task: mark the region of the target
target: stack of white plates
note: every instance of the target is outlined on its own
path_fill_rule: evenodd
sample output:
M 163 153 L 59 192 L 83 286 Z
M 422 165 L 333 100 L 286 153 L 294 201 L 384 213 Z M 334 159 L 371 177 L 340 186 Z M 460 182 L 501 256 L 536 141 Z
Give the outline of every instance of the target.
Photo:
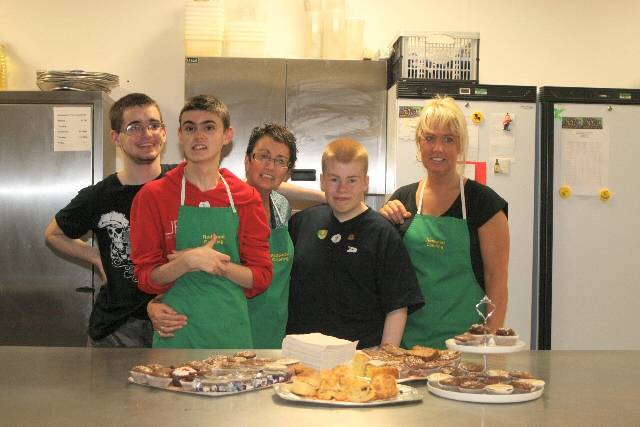
M 311 334 L 288 335 L 283 339 L 282 348 L 282 352 L 283 356 L 298 359 L 301 363 L 319 370 L 329 369 L 341 364 L 350 363 L 355 355 L 357 341 L 353 342 L 319 333 L 309 333 Z
M 220 56 L 222 53 L 222 48 L 224 33 L 224 7 L 223 0 L 187 0 L 185 6 L 185 17 L 184 35 L 186 56 Z
M 37 85 L 40 89 L 45 91 L 62 90 L 91 91 L 103 91 L 109 93 L 115 87 L 119 86 L 119 76 L 101 72 L 91 72 L 80 70 L 71 70 L 69 71 L 37 71 Z
M 264 57 L 265 33 L 264 23 L 250 21 L 241 21 L 239 22 L 230 22 L 225 25 L 225 39 L 224 50 L 225 56 L 240 57 Z

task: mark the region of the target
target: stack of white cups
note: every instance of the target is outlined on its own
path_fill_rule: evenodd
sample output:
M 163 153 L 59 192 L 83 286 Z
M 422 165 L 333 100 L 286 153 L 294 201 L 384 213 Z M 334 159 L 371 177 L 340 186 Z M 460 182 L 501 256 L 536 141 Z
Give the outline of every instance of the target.
M 185 9 L 185 25 L 184 29 L 185 49 L 186 56 L 221 56 L 223 43 L 224 29 L 224 0 L 186 0 Z
M 225 28 L 224 55 L 232 57 L 263 57 L 265 53 L 265 28 L 261 12 L 260 0 L 244 0 L 241 2 L 236 2 L 227 5 L 226 21 Z

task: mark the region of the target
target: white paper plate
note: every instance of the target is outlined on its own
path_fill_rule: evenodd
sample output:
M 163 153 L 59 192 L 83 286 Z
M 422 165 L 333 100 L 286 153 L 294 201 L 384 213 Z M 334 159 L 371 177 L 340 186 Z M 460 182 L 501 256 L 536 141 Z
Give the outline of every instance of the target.
M 398 395 L 392 399 L 378 400 L 370 402 L 360 403 L 352 402 L 332 401 L 308 398 L 291 393 L 286 386 L 286 384 L 280 383 L 273 386 L 275 393 L 281 398 L 288 401 L 309 403 L 319 405 L 341 406 L 348 407 L 362 407 L 375 406 L 390 405 L 408 402 L 415 402 L 422 401 L 423 397 L 417 390 L 411 387 L 399 384 L 398 387 Z
M 499 354 L 519 352 L 527 349 L 527 345 L 523 340 L 518 340 L 514 346 L 498 346 L 493 344 L 487 345 L 457 345 L 455 339 L 451 338 L 444 342 L 449 350 L 456 350 L 465 353 L 490 354 Z
M 513 403 L 529 401 L 537 399 L 543 394 L 544 388 L 530 393 L 503 395 L 481 394 L 476 394 L 450 391 L 439 388 L 428 383 L 428 390 L 435 395 L 445 398 L 460 401 L 483 403 Z

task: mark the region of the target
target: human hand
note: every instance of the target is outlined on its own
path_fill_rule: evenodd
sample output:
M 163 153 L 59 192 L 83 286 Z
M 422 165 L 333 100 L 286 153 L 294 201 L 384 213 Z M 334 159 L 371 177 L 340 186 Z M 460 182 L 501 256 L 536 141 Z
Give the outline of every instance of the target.
M 186 326 L 188 322 L 188 318 L 184 315 L 177 313 L 173 308 L 166 304 L 152 299 L 147 305 L 147 312 L 152 322 L 154 328 L 161 337 L 173 337 L 176 331 Z
M 216 275 L 224 276 L 231 260 L 230 256 L 213 249 L 218 237 L 214 234 L 210 241 L 200 247 L 184 251 L 184 254 L 176 255 L 180 257 L 184 256 L 191 271 L 195 271 L 199 270 Z
M 389 200 L 379 211 L 379 213 L 388 220 L 395 224 L 403 224 L 405 219 L 410 218 L 412 214 L 406 210 L 405 206 L 398 200 Z

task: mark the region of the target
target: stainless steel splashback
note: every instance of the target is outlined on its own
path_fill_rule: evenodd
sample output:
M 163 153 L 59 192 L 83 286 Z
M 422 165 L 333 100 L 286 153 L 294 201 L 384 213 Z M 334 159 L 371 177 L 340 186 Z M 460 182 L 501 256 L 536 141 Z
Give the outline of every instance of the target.
M 236 132 L 232 149 L 225 157 L 221 165 L 244 177 L 244 153 L 252 128 L 268 121 L 273 121 L 286 124 L 297 136 L 299 153 L 296 169 L 315 169 L 315 181 L 297 181 L 296 184 L 319 189 L 320 162 L 322 153 L 326 144 L 338 137 L 350 137 L 362 142 L 369 152 L 369 171 L 370 179 L 369 194 L 384 194 L 386 145 L 386 62 L 229 58 L 187 58 L 185 74 L 185 97 L 205 93 L 216 95 L 228 105 L 231 113 L 231 122 Z

